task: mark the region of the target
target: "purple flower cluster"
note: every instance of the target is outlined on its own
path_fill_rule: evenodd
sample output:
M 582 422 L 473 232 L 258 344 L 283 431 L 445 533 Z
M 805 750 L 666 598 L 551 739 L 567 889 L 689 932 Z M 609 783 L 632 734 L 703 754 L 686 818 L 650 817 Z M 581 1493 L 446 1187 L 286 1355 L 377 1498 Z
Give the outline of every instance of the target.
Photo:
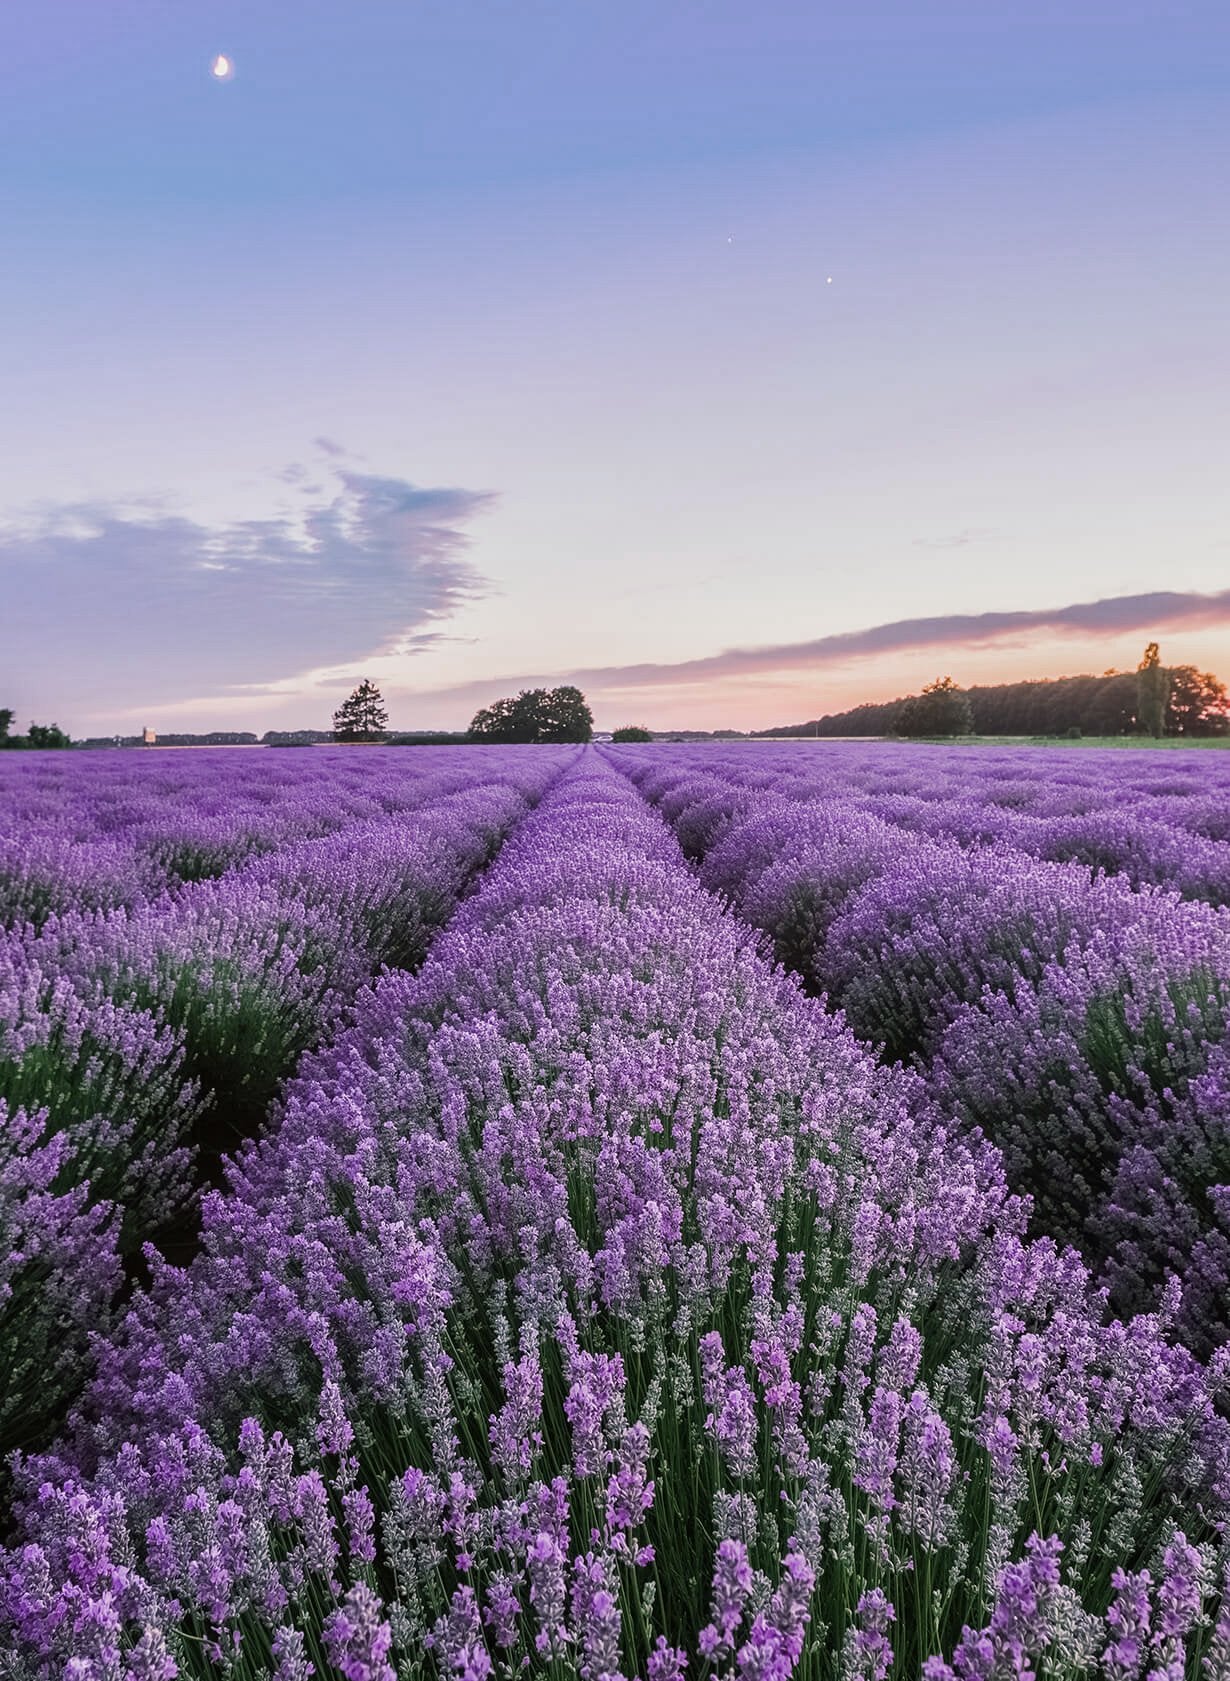
M 407 814 L 494 775 L 490 763 L 479 767 L 472 749 L 433 750 L 429 755 L 325 748 L 292 755 L 207 750 L 153 754 L 6 755 L 0 766 L 0 925 L 41 920 L 57 911 L 136 904 L 180 883 L 217 877 L 249 859 L 362 823 Z M 540 786 L 546 759 L 506 752 L 494 774 L 518 786 Z
M 0 1136 L 4 1141 L 4 1156 L 0 1164 L 0 1352 L 5 1367 L 0 1392 L 0 1439 L 8 1445 L 26 1445 L 68 1397 L 77 1383 L 90 1332 L 104 1323 L 120 1277 L 112 1211 L 104 1204 L 91 1204 L 89 1188 L 64 1171 L 73 1156 L 68 1134 L 50 1132 L 45 1109 L 31 1116 L 0 1101 Z
M 1162 1317 L 1111 1321 L 1079 1258 L 1028 1236 L 996 1148 L 946 1123 L 920 1074 L 882 1063 L 762 950 L 762 938 L 695 880 L 664 821 L 597 755 L 585 755 L 521 821 L 415 973 L 386 971 L 302 1060 L 271 1119 L 203 1202 L 203 1252 L 187 1270 L 162 1265 L 97 1352 L 97 1370 L 54 1450 L 16 1461 L 15 1533 L 0 1560 L 0 1658 L 21 1681 L 159 1674 L 206 1678 L 579 1675 L 589 1681 L 713 1674 L 768 1681 L 799 1675 L 1023 1675 L 1071 1653 L 1071 1673 L 1092 1672 L 1135 1615 L 1118 1589 L 1147 1571 L 1149 1663 L 1160 1671 L 1227 1644 L 1216 1602 L 1230 1502 L 1230 1429 L 1218 1399 L 1224 1374 L 1171 1343 Z
M 1081 758 L 973 750 L 765 749 L 619 751 L 614 760 L 693 844 L 702 879 L 771 936 L 777 956 L 842 1010 L 854 1031 L 890 1059 L 913 1060 L 941 1109 L 1000 1145 L 1011 1186 L 1032 1196 L 1034 1227 L 1080 1247 L 1122 1313 L 1157 1307 L 1169 1275 L 1182 1281 L 1176 1329 L 1202 1355 L 1230 1339 L 1230 1098 L 1225 1048 L 1230 1042 L 1230 836 L 1213 788 L 1230 783 L 1217 760 L 1125 754 Z
M 414 966 L 469 881 L 568 757 L 549 752 L 539 759 L 448 754 L 435 770 L 402 755 L 376 755 L 375 775 L 328 754 L 300 791 L 273 766 L 271 787 L 262 786 L 257 759 L 244 755 L 239 776 L 210 754 L 217 786 L 197 762 L 183 771 L 106 756 L 85 762 L 78 788 L 49 767 L 5 778 L 13 807 L 0 809 L 17 847 L 20 817 L 110 839 L 72 841 L 92 869 L 92 845 L 127 846 L 129 861 L 147 856 L 150 827 L 196 836 L 205 817 L 224 834 L 250 831 L 255 813 L 267 816 L 266 839 L 281 836 L 277 850 L 240 846 L 227 873 L 148 896 L 127 890 L 104 908 L 89 894 L 0 932 L 0 1162 L 5 1210 L 0 1239 L 9 1248 L 0 1342 L 0 1449 L 29 1444 L 82 1380 L 89 1331 L 105 1328 L 121 1262 L 130 1263 L 149 1239 L 176 1242 L 222 1150 L 256 1130 L 304 1049 L 321 1038 L 383 966 Z M 176 812 L 176 798 L 206 790 L 206 811 Z M 29 842 L 35 863 L 48 856 L 36 826 Z

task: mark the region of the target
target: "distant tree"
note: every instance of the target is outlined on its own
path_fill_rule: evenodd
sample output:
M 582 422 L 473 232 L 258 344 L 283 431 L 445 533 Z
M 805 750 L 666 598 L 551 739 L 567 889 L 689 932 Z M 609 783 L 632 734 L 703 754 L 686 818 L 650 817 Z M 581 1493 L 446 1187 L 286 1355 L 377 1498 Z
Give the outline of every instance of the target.
M 468 734 L 472 740 L 489 743 L 587 742 L 592 738 L 592 714 L 580 690 L 570 685 L 552 689 L 524 690 L 516 696 L 503 698 L 480 710 L 471 721 Z
M 383 741 L 387 725 L 387 713 L 379 689 L 368 679 L 364 679 L 333 716 L 333 740 L 340 742 L 378 742 Z
M 257 736 L 251 732 L 229 731 L 215 731 L 206 733 L 196 732 L 158 733 L 158 743 L 164 746 L 218 746 L 251 745 L 257 744 Z
M 1157 738 L 1161 738 L 1165 730 L 1171 675 L 1161 663 L 1159 645 L 1155 642 L 1149 642 L 1137 670 L 1137 718 L 1142 732 Z
M 493 743 L 525 743 L 536 739 L 529 707 L 526 703 L 531 692 L 524 693 L 516 698 L 502 698 L 479 710 L 472 719 L 467 732 L 472 740 Z
M 1086 734 L 1118 736 L 1132 734 L 1136 730 L 1137 698 L 1135 673 L 1108 671 L 1092 682 L 1086 715 L 1079 720 Z
M 924 687 L 920 695 L 912 697 L 904 703 L 896 719 L 896 733 L 912 738 L 949 737 L 970 734 L 973 728 L 973 710 L 969 698 L 950 677 L 945 676 Z
M 388 737 L 387 744 L 391 746 L 454 746 L 468 744 L 469 738 L 465 732 L 437 731 L 418 731 L 401 733 Z
M 32 722 L 27 733 L 27 742 L 31 749 L 67 749 L 72 745 L 70 736 L 53 723 L 49 725 L 39 725 Z
M 567 743 L 583 743 L 591 740 L 593 732 L 593 716 L 580 689 L 566 684 L 545 692 L 545 702 L 541 715 L 540 740 Z
M 308 730 L 291 731 L 266 731 L 261 738 L 262 743 L 270 746 L 297 745 L 311 745 L 317 743 L 327 743 L 333 739 L 332 731 Z
M 652 733 L 647 727 L 636 725 L 621 726 L 614 730 L 612 736 L 612 741 L 618 743 L 639 743 L 650 742 L 654 739 Z
M 8 738 L 14 714 L 11 708 L 0 708 L 0 742 Z
M 1210 736 L 1230 733 L 1230 701 L 1225 684 L 1212 674 L 1199 672 L 1196 667 L 1188 665 L 1169 668 L 1170 683 L 1166 723 L 1166 733 L 1187 736 Z
M 973 730 L 980 736 L 1070 736 L 1074 728 L 1084 736 L 1127 736 L 1139 731 L 1140 674 L 1135 670 L 1123 672 L 1113 669 L 1098 673 L 972 687 L 965 692 L 973 710 Z M 1220 679 L 1187 665 L 1169 669 L 1170 689 L 1165 728 L 1167 733 L 1190 736 L 1230 734 L 1230 700 Z M 906 707 L 916 714 L 918 698 L 864 704 L 849 710 L 758 734 L 792 737 L 879 736 L 904 732 L 899 721 Z

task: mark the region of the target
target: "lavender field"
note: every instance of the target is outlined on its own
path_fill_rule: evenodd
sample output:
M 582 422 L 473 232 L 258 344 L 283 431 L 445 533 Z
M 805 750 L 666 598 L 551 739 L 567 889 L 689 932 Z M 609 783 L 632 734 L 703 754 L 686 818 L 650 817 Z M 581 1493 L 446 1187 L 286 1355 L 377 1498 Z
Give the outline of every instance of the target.
M 1230 762 L 1210 756 L 804 744 L 5 756 L 0 775 L 0 1675 L 22 1681 L 461 1679 L 995 1681 L 1002 1677 L 1225 1681 L 1230 1668 Z

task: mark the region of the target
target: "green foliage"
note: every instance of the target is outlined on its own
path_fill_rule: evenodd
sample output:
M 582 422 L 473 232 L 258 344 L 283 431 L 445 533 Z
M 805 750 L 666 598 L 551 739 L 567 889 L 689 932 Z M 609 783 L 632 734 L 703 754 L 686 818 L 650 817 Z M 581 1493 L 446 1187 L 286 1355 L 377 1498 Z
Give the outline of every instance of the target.
M 976 735 L 1063 739 L 1108 739 L 1138 737 L 1138 672 L 1110 670 L 1101 673 L 970 687 L 966 692 L 973 709 L 973 728 Z M 1169 668 L 1170 688 L 1164 734 L 1190 740 L 1230 736 L 1230 706 L 1225 685 L 1215 676 L 1189 665 Z M 800 724 L 760 733 L 791 737 L 879 736 L 894 733 L 900 713 L 910 702 L 901 699 L 865 705 Z
M 653 741 L 653 734 L 648 728 L 638 725 L 627 725 L 616 729 L 613 733 L 612 740 L 616 743 L 641 743 Z
M 176 1153 L 185 1133 L 203 1112 L 203 1103 L 194 1091 L 181 1038 L 172 1035 L 150 1042 L 135 1065 L 104 1037 L 56 1026 L 46 1040 L 22 1048 L 14 1042 L 0 1052 L 0 1100 L 11 1112 L 49 1110 L 52 1129 L 72 1136 L 74 1181 L 88 1185 L 89 1203 L 114 1202 L 123 1213 L 120 1252 L 133 1253 L 156 1224 L 185 1201 L 184 1163 Z
M 582 692 L 572 685 L 552 689 L 524 690 L 515 697 L 503 698 L 477 713 L 470 724 L 469 735 L 472 740 L 493 743 L 588 742 L 592 737 L 593 718 Z
M 12 709 L 0 709 L 0 747 L 11 750 L 32 749 L 67 749 L 72 746 L 71 737 L 56 724 L 42 725 L 31 722 L 26 736 L 14 736 L 10 732 L 13 715 Z
M 973 711 L 968 697 L 950 677 L 946 676 L 926 686 L 920 695 L 908 699 L 902 707 L 896 721 L 896 733 L 911 738 L 951 737 L 971 734 L 973 727 Z
M 1166 725 L 1166 734 L 1202 737 L 1230 734 L 1230 701 L 1225 684 L 1211 673 L 1202 673 L 1194 666 L 1186 665 L 1169 668 L 1170 681 Z
M 149 853 L 173 879 L 184 883 L 218 878 L 243 858 L 255 851 L 265 849 L 243 844 L 242 838 L 238 837 L 230 843 L 219 841 L 212 843 L 187 837 L 169 837 L 149 848 Z
M 1155 641 L 1147 645 L 1137 672 L 1137 715 L 1141 731 L 1158 739 L 1164 735 L 1171 682 L 1170 673 L 1161 664 L 1159 646 Z
M 388 717 L 379 689 L 366 677 L 333 715 L 333 734 L 336 742 L 379 742 L 384 739 Z
M 31 748 L 38 749 L 66 749 L 71 747 L 71 739 L 67 733 L 59 728 L 58 724 L 39 725 L 32 722 L 29 728 L 27 739 Z
M 1082 1044 L 1083 1055 L 1105 1090 L 1135 1102 L 1143 1100 L 1142 1073 L 1155 1095 L 1169 1105 L 1186 1091 L 1192 1074 L 1204 1071 L 1208 1047 L 1219 1042 L 1223 1036 L 1230 983 L 1208 968 L 1197 968 L 1186 974 L 1166 978 L 1160 997 L 1140 1005 L 1123 989 L 1094 996 L 1087 1007 Z
M 438 731 L 414 731 L 391 736 L 386 744 L 394 746 L 452 746 L 465 745 L 471 738 L 464 732 Z
M 200 1150 L 203 1176 L 211 1177 L 222 1152 L 254 1133 L 264 1120 L 281 1085 L 320 1030 L 328 987 L 327 971 L 321 965 L 313 981 L 290 991 L 283 986 L 274 954 L 264 970 L 229 956 L 203 954 L 187 962 L 168 952 L 159 963 L 156 976 L 119 975 L 112 984 L 112 995 L 122 1002 L 150 1011 L 171 1027 L 184 1048 L 184 1074 L 196 1084 L 204 1101 L 191 1142 Z M 300 959 L 301 972 L 309 967 L 305 957 Z

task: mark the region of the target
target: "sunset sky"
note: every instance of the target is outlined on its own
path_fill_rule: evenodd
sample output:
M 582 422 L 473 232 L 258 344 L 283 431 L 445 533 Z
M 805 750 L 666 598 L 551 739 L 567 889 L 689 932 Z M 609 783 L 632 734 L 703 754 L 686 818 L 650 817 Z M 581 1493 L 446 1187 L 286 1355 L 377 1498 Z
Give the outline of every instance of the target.
M 964 683 L 1134 665 L 1153 634 L 1167 659 L 1230 673 L 1230 228 L 1224 197 L 1230 145 L 1230 10 L 1223 1 L 847 0 L 294 0 L 47 0 L 13 9 L 0 69 L 0 704 L 83 735 L 115 730 L 319 727 L 361 675 L 381 683 L 395 727 L 463 726 L 479 704 L 536 681 L 580 680 L 600 724 L 756 728 L 907 692 L 942 672 Z

